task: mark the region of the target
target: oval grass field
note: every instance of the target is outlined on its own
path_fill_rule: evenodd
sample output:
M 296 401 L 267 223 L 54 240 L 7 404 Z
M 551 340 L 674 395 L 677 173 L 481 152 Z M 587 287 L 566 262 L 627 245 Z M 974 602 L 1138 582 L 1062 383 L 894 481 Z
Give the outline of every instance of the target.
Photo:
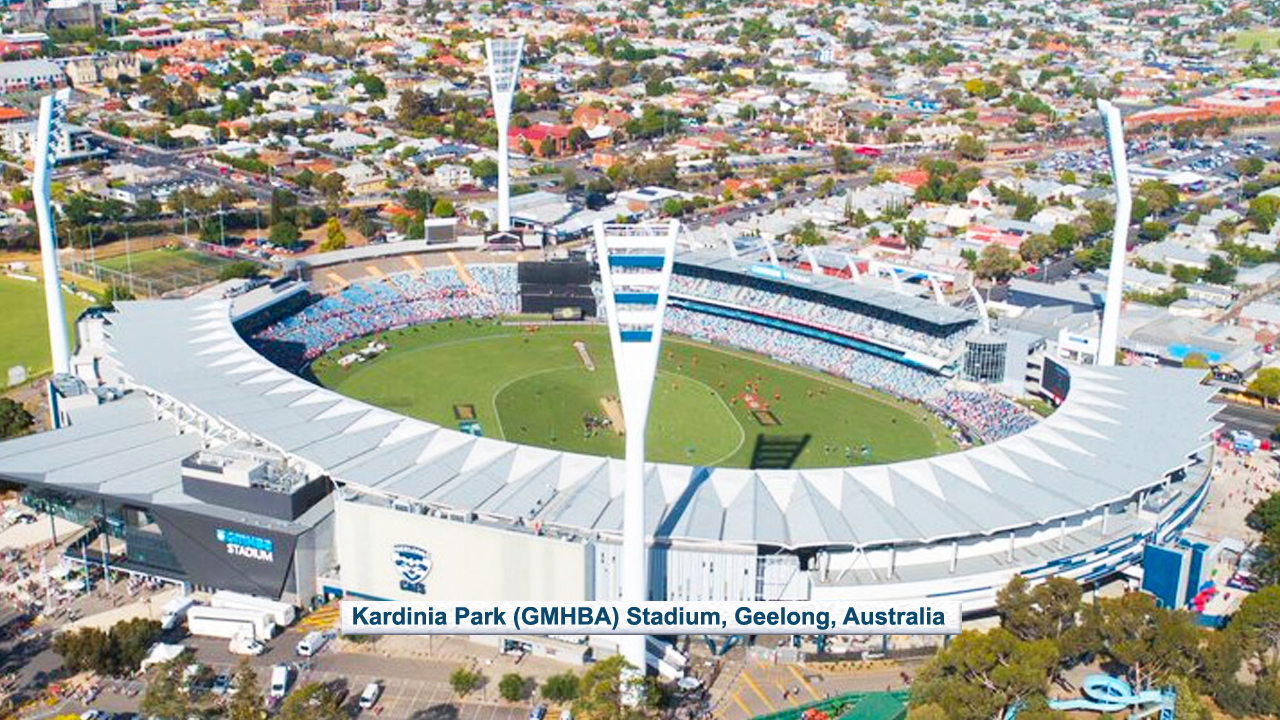
M 368 343 L 363 339 L 337 349 L 313 362 L 312 373 L 320 383 L 350 397 L 458 430 L 475 422 L 485 436 L 561 450 L 620 457 L 625 443 L 617 428 L 620 418 L 607 330 L 602 325 L 506 325 L 488 321 L 455 320 L 381 334 L 389 350 L 373 360 L 341 368 L 336 359 Z M 925 409 L 817 372 L 778 363 L 770 359 L 666 335 L 647 435 L 647 454 L 650 461 L 733 467 L 790 468 L 823 467 L 892 462 L 947 452 L 956 449 L 944 426 Z M 589 370 L 574 341 L 582 343 L 595 370 Z

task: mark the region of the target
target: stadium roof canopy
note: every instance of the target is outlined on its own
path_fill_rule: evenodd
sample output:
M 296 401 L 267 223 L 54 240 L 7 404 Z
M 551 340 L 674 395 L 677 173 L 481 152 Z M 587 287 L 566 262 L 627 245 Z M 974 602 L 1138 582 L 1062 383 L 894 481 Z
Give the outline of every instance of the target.
M 973 312 L 954 306 L 940 304 L 933 300 L 853 283 L 828 276 L 799 272 L 793 269 L 778 269 L 763 263 L 731 258 L 726 255 L 697 251 L 685 251 L 677 254 L 675 261 L 678 272 L 681 265 L 719 270 L 775 283 L 779 285 L 816 291 L 895 313 L 934 325 L 950 325 L 975 322 L 978 318 Z
M 1135 492 L 1158 484 L 1208 443 L 1215 410 L 1206 403 L 1214 389 L 1200 385 L 1200 370 L 1071 367 L 1071 392 L 1060 410 L 1025 433 L 963 452 L 888 465 L 789 471 L 699 468 L 650 464 L 646 516 L 649 532 L 667 539 L 718 543 L 775 545 L 789 548 L 924 542 L 991 533 L 1050 522 L 1132 497 Z M 193 299 L 177 301 L 121 302 L 106 331 L 113 364 L 129 382 L 210 426 L 221 425 L 257 439 L 332 476 L 350 490 L 411 499 L 442 510 L 474 514 L 484 522 L 531 525 L 588 535 L 621 531 L 623 463 L 618 460 L 531 447 L 467 435 L 347 398 L 282 370 L 252 350 L 231 326 L 228 300 Z M 182 494 L 177 461 L 198 445 L 171 420 L 123 405 L 121 428 L 80 425 L 0 445 L 0 475 L 156 502 L 198 502 Z

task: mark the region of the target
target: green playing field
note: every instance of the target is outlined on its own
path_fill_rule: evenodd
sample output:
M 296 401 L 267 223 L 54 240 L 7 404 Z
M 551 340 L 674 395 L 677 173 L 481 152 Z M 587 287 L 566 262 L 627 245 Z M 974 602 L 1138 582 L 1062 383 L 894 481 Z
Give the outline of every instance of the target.
M 31 378 L 49 372 L 52 368 L 50 354 L 42 284 L 0 276 L 0 308 L 5 309 L 0 321 L 0 337 L 5 338 L 0 344 L 0 373 L 6 373 L 10 367 L 17 365 L 25 366 Z M 79 297 L 63 293 L 66 312 L 69 337 L 74 338 L 74 321 L 89 304 Z
M 448 427 L 461 429 L 477 421 L 483 435 L 542 447 L 619 457 L 625 442 L 618 430 L 614 371 L 606 328 L 592 325 L 505 325 L 487 321 L 454 321 L 414 327 L 380 336 L 390 349 L 374 359 L 341 368 L 337 359 L 367 344 L 367 340 L 356 341 L 317 359 L 311 370 L 322 384 L 349 396 Z M 944 426 L 927 410 L 816 372 L 780 364 L 766 358 L 666 336 L 648 431 L 648 457 L 655 461 L 736 467 L 821 467 L 890 462 L 948 452 L 955 447 Z M 586 358 L 574 345 L 583 344 Z

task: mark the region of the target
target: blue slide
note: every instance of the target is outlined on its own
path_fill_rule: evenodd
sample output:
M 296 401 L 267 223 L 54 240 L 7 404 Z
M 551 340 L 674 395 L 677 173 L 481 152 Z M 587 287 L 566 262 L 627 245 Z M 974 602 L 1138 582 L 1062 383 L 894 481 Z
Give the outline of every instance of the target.
M 1135 692 L 1128 683 L 1119 678 L 1104 674 L 1086 676 L 1082 689 L 1085 698 L 1066 700 L 1051 700 L 1048 704 L 1052 710 L 1080 710 L 1112 713 L 1130 709 L 1138 713 L 1148 709 L 1152 710 L 1172 699 L 1170 694 L 1157 690 L 1147 690 Z

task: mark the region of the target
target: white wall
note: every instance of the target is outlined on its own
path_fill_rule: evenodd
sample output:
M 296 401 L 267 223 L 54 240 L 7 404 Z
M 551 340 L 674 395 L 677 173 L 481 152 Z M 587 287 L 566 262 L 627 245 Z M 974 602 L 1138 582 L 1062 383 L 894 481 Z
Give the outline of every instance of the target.
M 482 526 L 440 519 L 365 503 L 339 500 L 335 503 L 337 515 L 337 544 L 343 590 L 382 599 L 451 601 L 574 601 L 590 599 L 586 545 Z M 412 544 L 431 554 L 432 568 L 424 581 L 425 595 L 400 589 L 401 575 L 394 562 L 394 545 Z

